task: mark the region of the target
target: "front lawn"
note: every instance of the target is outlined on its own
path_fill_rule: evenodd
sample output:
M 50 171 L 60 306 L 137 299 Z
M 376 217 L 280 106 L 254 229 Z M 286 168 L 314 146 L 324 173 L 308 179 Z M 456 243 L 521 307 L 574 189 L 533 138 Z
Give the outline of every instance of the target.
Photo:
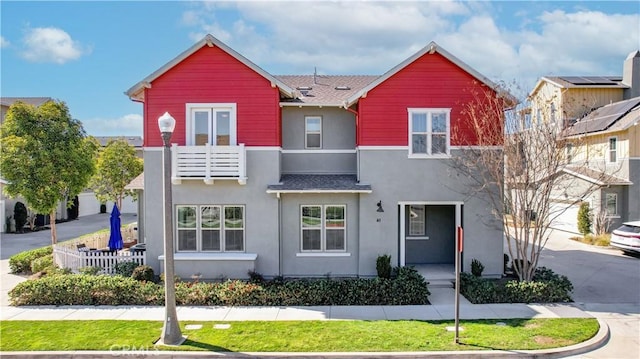
M 522 319 L 461 321 L 460 346 L 453 343 L 454 333 L 447 331 L 445 327 L 454 325 L 452 321 L 264 321 L 225 322 L 231 326 L 227 329 L 214 329 L 215 322 L 181 322 L 182 331 L 188 338 L 182 346 L 157 348 L 153 345 L 161 333 L 162 323 L 155 321 L 115 321 L 111 320 L 85 321 L 4 321 L 0 323 L 0 351 L 89 350 L 106 350 L 117 351 L 129 348 L 142 351 L 167 350 L 204 351 L 263 352 L 375 352 L 470 350 L 531 350 L 567 346 L 588 340 L 596 334 L 599 327 L 596 319 L 564 319 Z M 202 329 L 186 330 L 186 324 L 202 324 Z

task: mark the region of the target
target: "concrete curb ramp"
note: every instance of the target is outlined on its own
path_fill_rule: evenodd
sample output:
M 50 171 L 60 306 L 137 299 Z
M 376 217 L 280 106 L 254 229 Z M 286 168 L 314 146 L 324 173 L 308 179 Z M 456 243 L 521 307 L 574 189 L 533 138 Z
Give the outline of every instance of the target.
M 37 352 L 2 352 L 1 357 L 8 359 L 14 358 L 19 359 L 31 358 L 36 359 L 45 358 L 68 359 L 117 358 L 140 358 L 183 359 L 211 357 L 230 358 L 292 358 L 329 359 L 380 358 L 384 359 L 393 358 L 411 359 L 426 358 L 431 359 L 448 358 L 454 356 L 458 358 L 561 358 L 589 352 L 598 348 L 603 345 L 609 340 L 610 334 L 608 325 L 604 321 L 597 319 L 600 327 L 596 335 L 587 341 L 566 347 L 538 350 L 524 350 L 502 351 L 497 350 L 475 351 L 445 351 L 423 352 L 346 352 L 311 353 L 289 352 L 270 352 L 266 353 L 256 352 L 194 352 L 160 351 L 151 346 L 144 348 L 116 348 L 110 351 L 83 351 L 65 352 L 61 351 Z

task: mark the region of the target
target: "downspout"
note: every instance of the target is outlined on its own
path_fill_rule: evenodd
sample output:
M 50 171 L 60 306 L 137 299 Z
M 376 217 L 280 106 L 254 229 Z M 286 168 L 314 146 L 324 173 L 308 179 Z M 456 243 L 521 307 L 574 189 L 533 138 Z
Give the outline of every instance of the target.
M 359 132 L 360 134 L 359 125 L 359 113 L 349 107 L 348 106 L 346 102 L 343 103 L 343 108 L 347 111 L 353 114 L 354 114 L 355 118 L 356 134 L 356 150 L 357 180 L 359 183 L 360 179 L 360 153 L 357 149 L 360 141 L 359 140 Z
M 276 195 L 278 202 L 278 257 L 278 275 L 283 277 L 283 267 L 282 260 L 283 256 L 282 251 L 282 240 L 283 242 L 282 233 L 282 205 L 281 196 L 280 192 L 277 192 Z

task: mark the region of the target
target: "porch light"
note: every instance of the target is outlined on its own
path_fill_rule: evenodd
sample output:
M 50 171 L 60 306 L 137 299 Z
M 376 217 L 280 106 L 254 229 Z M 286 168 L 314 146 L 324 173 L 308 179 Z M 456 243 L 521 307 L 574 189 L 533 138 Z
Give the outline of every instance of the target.
M 158 125 L 161 133 L 173 133 L 175 126 L 176 122 L 174 118 L 167 112 L 166 111 L 163 115 L 158 118 Z
M 381 199 L 377 204 L 377 212 L 384 212 L 384 208 L 383 210 L 382 205 Z

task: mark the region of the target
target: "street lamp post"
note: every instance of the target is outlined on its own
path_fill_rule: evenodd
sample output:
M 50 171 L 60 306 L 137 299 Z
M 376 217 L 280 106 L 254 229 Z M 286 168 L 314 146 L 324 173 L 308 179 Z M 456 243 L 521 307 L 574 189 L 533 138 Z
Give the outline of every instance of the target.
M 165 312 L 164 323 L 159 343 L 166 345 L 180 345 L 185 339 L 181 333 L 177 317 L 175 291 L 174 274 L 174 247 L 172 205 L 171 178 L 171 164 L 170 141 L 175 125 L 175 119 L 166 111 L 162 116 L 158 118 L 158 125 L 162 136 L 163 144 L 163 178 L 164 244 L 164 268 Z

